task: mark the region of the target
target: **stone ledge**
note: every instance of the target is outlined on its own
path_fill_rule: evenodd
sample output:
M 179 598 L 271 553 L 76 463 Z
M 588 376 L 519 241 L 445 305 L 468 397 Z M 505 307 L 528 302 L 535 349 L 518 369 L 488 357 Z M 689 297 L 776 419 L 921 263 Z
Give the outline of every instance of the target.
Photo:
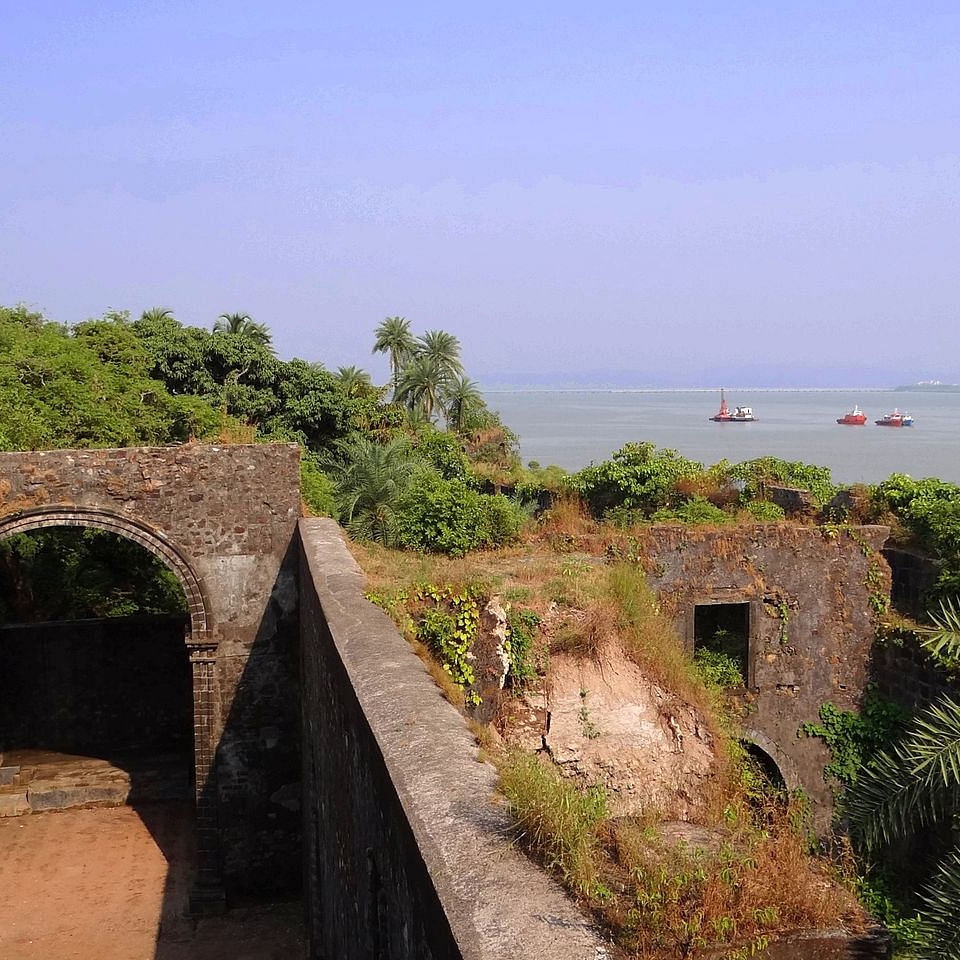
M 497 774 L 491 765 L 476 761 L 476 745 L 458 711 L 441 697 L 432 679 L 385 613 L 364 599 L 364 575 L 346 548 L 339 526 L 330 519 L 300 520 L 300 536 L 311 583 L 301 583 L 302 593 L 314 588 L 331 637 L 380 752 L 389 779 L 404 812 L 462 957 L 472 960 L 599 960 L 609 955 L 603 939 L 562 889 L 514 848 L 509 839 L 510 817 L 495 800 Z

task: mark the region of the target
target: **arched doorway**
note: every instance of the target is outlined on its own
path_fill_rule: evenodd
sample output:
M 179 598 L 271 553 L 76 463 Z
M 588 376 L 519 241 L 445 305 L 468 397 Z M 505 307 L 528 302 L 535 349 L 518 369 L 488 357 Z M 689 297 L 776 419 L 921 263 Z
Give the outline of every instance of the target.
M 57 727 L 49 723 L 43 732 L 52 744 L 81 745 L 85 735 L 91 744 L 113 735 L 117 740 L 117 748 L 128 747 L 137 736 L 143 738 L 149 713 L 154 713 L 151 734 L 159 741 L 165 737 L 186 736 L 193 789 L 195 853 L 192 909 L 201 910 L 219 906 L 223 900 L 214 761 L 216 726 L 217 680 L 214 668 L 217 643 L 212 639 L 202 584 L 182 552 L 163 534 L 140 521 L 106 511 L 68 507 L 50 507 L 23 511 L 0 519 L 0 543 L 16 535 L 58 528 L 80 528 L 105 532 L 137 545 L 159 560 L 173 575 L 183 594 L 183 616 L 179 619 L 179 649 L 168 651 L 158 660 L 152 651 L 151 668 L 158 674 L 158 685 L 169 684 L 170 696 L 165 700 L 163 690 L 150 689 L 148 676 L 142 689 L 144 702 L 136 705 L 129 730 L 124 730 L 117 710 L 96 707 L 98 690 L 75 690 L 65 697 L 85 709 L 86 727 L 81 724 L 71 731 L 68 718 Z M 128 650 L 114 662 L 101 661 L 112 669 L 117 687 L 124 686 L 124 664 L 136 673 L 136 655 Z M 96 683 L 106 682 L 102 676 L 93 676 Z M 164 727 L 168 719 L 172 732 Z
M 771 782 L 779 782 L 789 793 L 802 787 L 795 764 L 780 746 L 762 731 L 748 728 L 743 731 L 741 741 L 750 754 L 754 757 L 769 775 Z

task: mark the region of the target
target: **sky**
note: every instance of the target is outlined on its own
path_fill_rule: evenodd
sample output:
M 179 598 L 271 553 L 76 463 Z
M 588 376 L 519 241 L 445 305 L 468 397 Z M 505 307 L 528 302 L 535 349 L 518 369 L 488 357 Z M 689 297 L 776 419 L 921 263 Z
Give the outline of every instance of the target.
M 431 3 L 59 2 L 0 0 L 0 303 L 26 302 L 65 323 L 120 309 L 171 306 L 183 323 L 209 326 L 220 312 L 244 311 L 271 327 L 280 356 L 364 366 L 386 380 L 386 363 L 370 354 L 375 325 L 386 315 L 406 315 L 417 332 L 440 327 L 460 337 L 468 373 L 485 385 L 884 385 L 923 379 L 960 380 L 960 4 L 949 2 L 828 2 Z

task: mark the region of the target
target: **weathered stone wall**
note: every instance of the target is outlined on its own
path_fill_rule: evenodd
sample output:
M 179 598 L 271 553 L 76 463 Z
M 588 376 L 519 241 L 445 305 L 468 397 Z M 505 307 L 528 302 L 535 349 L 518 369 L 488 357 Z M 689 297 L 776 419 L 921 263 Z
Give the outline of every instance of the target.
M 750 615 L 746 728 L 750 737 L 776 761 L 789 786 L 802 786 L 815 801 L 817 820 L 823 825 L 831 814 L 831 795 L 821 776 L 828 755 L 819 740 L 796 736 L 802 722 L 816 721 L 820 705 L 829 700 L 844 709 L 856 709 L 868 680 L 868 665 L 876 628 L 872 599 L 889 595 L 891 573 L 880 551 L 889 533 L 886 527 L 824 528 L 791 524 L 764 524 L 749 528 L 699 530 L 673 526 L 653 526 L 636 545 L 647 567 L 649 580 L 692 651 L 695 606 L 704 603 L 749 603 Z
M 606 952 L 573 903 L 509 844 L 509 815 L 495 802 L 496 774 L 489 764 L 476 762 L 476 746 L 459 713 L 445 701 L 422 665 L 386 615 L 363 598 L 364 580 L 333 520 L 301 520 L 301 650 L 302 664 L 305 893 L 311 959 L 380 960 L 467 958 L 474 960 L 596 960 Z
M 905 631 L 895 631 L 874 645 L 870 667 L 870 680 L 876 686 L 878 694 L 911 712 L 924 708 L 943 695 L 949 695 L 956 698 L 960 689 L 960 680 L 937 665 L 920 645 L 914 635 Z
M 193 728 L 191 670 L 184 643 L 184 618 L 175 616 L 140 616 L 0 626 L 0 754 L 10 749 L 47 749 L 79 755 L 120 756 L 150 753 L 181 752 L 191 757 Z
M 182 582 L 190 608 L 188 645 L 193 672 L 199 875 L 203 885 L 216 888 L 222 868 L 229 889 L 261 891 L 298 882 L 298 753 L 296 552 L 292 544 L 299 515 L 299 449 L 291 444 L 216 446 L 193 444 L 178 447 L 0 453 L 0 538 L 39 527 L 61 525 L 90 526 L 115 532 L 145 546 L 166 562 Z

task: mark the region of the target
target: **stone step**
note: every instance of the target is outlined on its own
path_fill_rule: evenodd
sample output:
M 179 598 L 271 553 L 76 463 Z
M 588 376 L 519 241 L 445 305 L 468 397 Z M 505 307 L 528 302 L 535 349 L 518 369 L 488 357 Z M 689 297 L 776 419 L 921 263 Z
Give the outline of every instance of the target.
M 0 787 L 5 786 L 9 786 L 19 782 L 21 769 L 19 765 L 9 765 L 5 766 L 0 766 Z
M 30 806 L 25 792 L 18 793 L 6 793 L 0 794 L 0 818 L 20 816 L 31 812 Z

